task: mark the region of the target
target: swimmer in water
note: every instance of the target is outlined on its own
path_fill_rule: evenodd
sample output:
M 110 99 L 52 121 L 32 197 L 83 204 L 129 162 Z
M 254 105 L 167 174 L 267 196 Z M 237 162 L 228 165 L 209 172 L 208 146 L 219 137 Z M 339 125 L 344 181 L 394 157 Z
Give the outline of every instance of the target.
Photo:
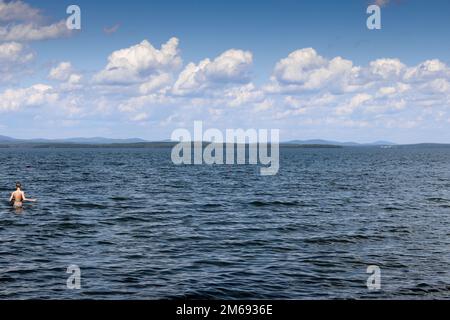
M 24 192 L 21 189 L 22 187 L 20 183 L 16 183 L 16 191 L 12 193 L 9 201 L 12 203 L 14 208 L 19 209 L 23 207 L 23 202 L 27 201 L 30 202 L 35 202 L 38 200 L 34 199 L 27 199 Z

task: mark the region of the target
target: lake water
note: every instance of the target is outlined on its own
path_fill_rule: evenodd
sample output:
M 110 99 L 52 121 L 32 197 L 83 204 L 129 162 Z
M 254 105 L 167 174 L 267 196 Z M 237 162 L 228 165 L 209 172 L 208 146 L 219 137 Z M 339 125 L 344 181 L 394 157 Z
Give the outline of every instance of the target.
M 282 149 L 279 174 L 275 176 L 260 176 L 256 166 L 173 166 L 168 149 L 0 149 L 0 193 L 4 200 L 0 204 L 0 298 L 125 299 L 189 298 L 268 299 L 345 298 L 450 298 L 450 148 L 411 147 L 386 149 L 361 147 L 336 149 Z M 22 212 L 15 212 L 6 202 L 16 181 L 21 181 L 28 196 L 39 198 L 39 203 L 27 205 Z M 380 266 L 381 272 L 381 291 L 369 291 L 366 285 L 368 265 Z M 66 285 L 68 265 L 78 265 L 81 270 L 81 290 L 69 290 Z

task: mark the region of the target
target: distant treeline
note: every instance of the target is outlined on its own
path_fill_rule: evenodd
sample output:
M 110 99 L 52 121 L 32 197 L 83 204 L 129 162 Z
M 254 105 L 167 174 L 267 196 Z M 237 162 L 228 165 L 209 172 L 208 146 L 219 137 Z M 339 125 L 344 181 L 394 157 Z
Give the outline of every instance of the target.
M 68 149 L 91 148 L 95 148 L 99 149 L 104 148 L 150 148 L 171 148 L 178 144 L 178 142 L 148 142 L 126 143 L 93 144 L 89 143 L 40 143 L 36 142 L 22 143 L 12 143 L 4 142 L 0 144 L 0 148 L 34 148 L 47 149 L 64 148 Z M 280 148 L 356 148 L 368 147 L 373 148 L 380 148 L 380 146 L 347 146 L 327 144 L 306 144 L 284 143 L 279 143 Z M 399 145 L 389 146 L 389 148 L 407 148 L 416 147 L 425 148 L 423 147 L 432 148 L 446 148 L 450 147 L 450 144 L 426 143 L 419 144 Z M 210 142 L 203 142 L 202 147 L 210 145 Z M 231 144 L 223 144 L 224 147 Z M 193 143 L 194 142 L 190 142 L 192 147 Z M 235 143 L 234 146 L 239 145 Z
M 178 144 L 177 142 L 142 142 L 144 143 L 139 143 L 97 144 L 90 144 L 68 143 L 30 143 L 10 144 L 6 143 L 4 144 L 0 144 L 0 148 L 39 148 L 43 149 L 54 148 L 171 148 Z M 342 146 L 333 145 L 317 144 L 304 145 L 288 144 L 281 143 L 280 146 L 282 148 L 342 148 Z M 202 146 L 204 147 L 211 144 L 207 142 L 203 142 Z M 232 144 L 225 144 L 230 146 Z M 191 141 L 191 147 L 193 144 Z M 224 148 L 226 146 L 223 144 Z M 234 144 L 235 146 L 238 144 Z

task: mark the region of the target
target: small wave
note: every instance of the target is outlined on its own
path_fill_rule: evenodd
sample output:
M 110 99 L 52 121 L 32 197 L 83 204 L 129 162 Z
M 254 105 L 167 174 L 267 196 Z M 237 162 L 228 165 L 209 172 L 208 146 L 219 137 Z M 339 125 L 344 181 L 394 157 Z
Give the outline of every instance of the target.
M 194 262 L 194 266 L 197 265 L 207 265 L 219 267 L 224 267 L 231 266 L 235 264 L 236 263 L 228 261 L 208 260 L 200 260 Z
M 422 296 L 425 295 L 431 295 L 436 294 L 445 293 L 449 292 L 450 288 L 450 285 L 446 284 L 433 284 L 425 283 L 421 282 L 423 283 L 419 283 L 413 287 L 408 288 L 404 288 L 400 290 L 401 294 Z
M 113 221 L 120 222 L 129 222 L 133 221 L 140 222 L 146 222 L 149 220 L 145 218 L 145 215 L 141 217 L 134 216 L 132 215 L 128 215 L 130 216 L 125 216 L 114 218 Z
M 0 279 L 0 283 L 2 283 L 15 282 L 16 280 L 15 278 L 5 275 L 3 276 L 1 276 Z
M 343 243 L 357 243 L 358 241 L 371 239 L 371 237 L 364 235 L 346 235 L 344 236 L 339 236 L 321 237 L 317 237 L 306 239 L 303 241 L 307 243 L 322 244 Z
M 219 204 L 203 204 L 205 205 L 201 205 L 197 210 L 200 212 L 217 212 L 222 211 L 222 209 L 223 205 Z
M 62 222 L 53 224 L 57 229 L 64 229 L 62 230 L 69 229 L 73 229 L 88 228 L 93 226 L 90 224 L 81 223 L 71 222 Z
M 69 205 L 70 206 L 74 208 L 83 209 L 107 209 L 108 207 L 108 206 L 100 204 L 90 203 L 74 203 Z
M 215 208 L 222 207 L 222 205 L 220 204 L 210 203 L 212 204 L 206 204 L 202 205 L 202 207 L 207 208 Z
M 118 196 L 116 197 L 112 197 L 110 198 L 111 200 L 120 202 L 123 201 L 129 201 L 130 199 L 126 197 L 122 197 Z
M 269 206 L 303 206 L 303 204 L 301 202 L 297 201 L 253 201 L 249 203 L 251 204 L 250 205 L 258 207 Z
M 382 208 L 387 211 L 403 211 L 404 209 L 405 208 L 394 206 L 389 206 Z
M 450 202 L 450 200 L 439 197 L 429 197 L 431 198 L 426 198 L 427 201 L 432 202 L 439 203 L 446 202 Z

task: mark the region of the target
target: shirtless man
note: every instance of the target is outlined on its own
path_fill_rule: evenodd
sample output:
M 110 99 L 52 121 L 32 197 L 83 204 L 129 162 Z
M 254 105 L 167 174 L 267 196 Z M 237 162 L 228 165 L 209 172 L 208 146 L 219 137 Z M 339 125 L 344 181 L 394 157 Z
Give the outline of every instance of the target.
M 11 204 L 14 200 L 13 207 L 16 208 L 22 208 L 24 200 L 25 201 L 34 202 L 37 200 L 35 199 L 27 199 L 24 192 L 21 189 L 21 185 L 20 183 L 16 183 L 16 191 L 12 193 L 9 201 L 10 201 Z

